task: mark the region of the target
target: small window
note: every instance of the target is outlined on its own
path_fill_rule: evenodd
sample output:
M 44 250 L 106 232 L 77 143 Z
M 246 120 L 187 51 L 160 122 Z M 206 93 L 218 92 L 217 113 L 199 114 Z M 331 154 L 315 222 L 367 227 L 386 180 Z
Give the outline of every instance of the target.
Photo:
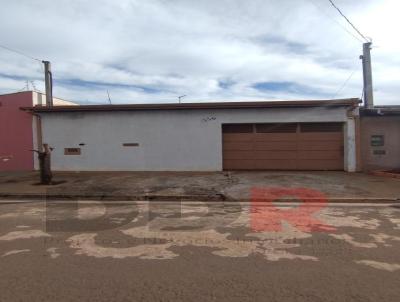
M 64 151 L 64 155 L 81 155 L 81 148 L 65 148 Z
M 222 129 L 223 133 L 253 133 L 253 124 L 224 124 L 226 125 L 222 125 Z
M 371 146 L 376 147 L 384 146 L 384 136 L 382 135 L 372 135 L 371 138 Z
M 296 133 L 297 129 L 297 124 L 295 123 L 277 123 L 275 124 L 272 123 L 268 124 L 256 124 L 256 132 L 259 133 Z

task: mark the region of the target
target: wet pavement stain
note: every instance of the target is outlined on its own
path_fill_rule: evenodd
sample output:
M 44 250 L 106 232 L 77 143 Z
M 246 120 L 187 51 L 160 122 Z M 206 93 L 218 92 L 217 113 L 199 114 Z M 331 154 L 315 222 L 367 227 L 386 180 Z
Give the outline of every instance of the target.
M 29 295 L 29 301 L 43 301 L 48 294 L 58 301 L 85 300 L 107 301 L 142 300 L 153 301 L 160 297 L 155 292 L 171 301 L 192 301 L 201 296 L 203 300 L 250 301 L 280 300 L 291 301 L 341 301 L 348 300 L 377 301 L 398 301 L 400 281 L 400 234 L 395 221 L 400 218 L 400 209 L 386 207 L 334 206 L 323 209 L 315 215 L 325 223 L 336 227 L 335 232 L 306 232 L 300 230 L 286 221 L 282 221 L 280 230 L 275 232 L 255 232 L 251 227 L 251 208 L 247 205 L 231 205 L 208 206 L 203 203 L 184 204 L 177 213 L 176 206 L 143 202 L 134 206 L 138 212 L 130 223 L 116 224 L 113 229 L 93 232 L 49 232 L 45 226 L 45 204 L 28 205 L 9 205 L 0 207 L 0 265 L 2 294 L 10 301 L 25 301 L 26 296 L 17 288 L 26 288 L 30 293 L 35 292 L 37 296 Z M 104 214 L 104 208 L 96 202 L 93 206 L 81 205 L 80 218 L 92 221 Z M 115 208 L 111 219 L 117 220 L 119 216 L 131 211 L 133 206 Z M 87 288 L 102 288 L 101 293 Z

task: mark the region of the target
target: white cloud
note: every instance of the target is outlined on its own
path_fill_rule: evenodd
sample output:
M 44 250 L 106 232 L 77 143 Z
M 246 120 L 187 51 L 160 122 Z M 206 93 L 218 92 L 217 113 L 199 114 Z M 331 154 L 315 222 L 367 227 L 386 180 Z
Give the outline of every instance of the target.
M 188 95 L 186 101 L 325 98 L 334 97 L 360 97 L 362 88 L 361 63 L 358 57 L 361 53 L 361 43 L 340 27 L 344 27 L 353 32 L 327 1 L 315 0 L 248 0 L 191 1 L 185 0 L 129 0 L 109 1 L 105 0 L 89 1 L 68 0 L 12 1 L 0 0 L 1 7 L 0 18 L 1 22 L 0 43 L 23 51 L 35 57 L 52 60 L 55 83 L 55 95 L 68 99 L 100 103 L 107 102 L 107 88 L 114 102 L 174 102 L 181 93 Z M 337 3 L 362 31 L 374 39 L 373 62 L 377 104 L 396 104 L 400 88 L 399 58 L 400 42 L 394 40 L 395 30 L 399 25 L 396 13 L 400 5 L 394 0 L 371 1 L 336 0 Z M 38 62 L 0 50 L 0 93 L 19 89 L 24 86 L 24 79 L 33 79 L 39 88 L 43 89 L 42 76 Z M 255 84 L 262 82 L 289 82 L 305 88 L 294 91 L 261 91 L 254 88 Z M 345 81 L 355 69 L 356 72 L 344 89 L 339 91 Z

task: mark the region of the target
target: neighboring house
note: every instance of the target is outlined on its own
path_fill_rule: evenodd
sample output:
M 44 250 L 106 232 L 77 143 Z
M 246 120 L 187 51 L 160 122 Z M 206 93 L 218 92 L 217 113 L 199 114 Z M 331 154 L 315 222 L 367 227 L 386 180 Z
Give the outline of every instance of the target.
M 362 167 L 364 171 L 379 170 L 400 170 L 400 106 L 377 106 L 371 109 L 362 108 L 360 112 L 361 116 L 362 158 Z
M 311 101 L 261 102 L 160 104 L 102 105 L 38 107 L 24 108 L 41 118 L 43 141 L 55 149 L 52 154 L 52 166 L 54 170 L 80 171 L 84 170 L 102 171 L 211 171 L 234 170 L 334 170 L 354 172 L 358 169 L 359 157 L 359 99 L 346 99 L 344 100 Z M 27 125 L 31 122 L 24 114 Z M 31 148 L 24 145 L 24 150 Z
M 35 162 L 35 156 L 31 149 L 37 149 L 38 144 L 37 139 L 37 126 L 35 116 L 20 109 L 22 107 L 29 107 L 39 105 L 45 105 L 45 95 L 38 92 L 27 91 L 15 93 L 0 95 L 0 171 L 25 171 L 34 170 Z M 76 105 L 74 103 L 55 98 L 52 101 L 56 105 Z

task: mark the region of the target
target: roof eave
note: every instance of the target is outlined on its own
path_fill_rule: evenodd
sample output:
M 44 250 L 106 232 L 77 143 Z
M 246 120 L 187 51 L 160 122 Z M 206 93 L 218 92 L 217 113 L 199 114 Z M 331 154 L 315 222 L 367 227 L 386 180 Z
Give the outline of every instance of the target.
M 292 101 L 281 101 L 259 102 L 231 102 L 209 103 L 187 103 L 147 104 L 132 104 L 110 105 L 91 105 L 69 106 L 57 106 L 49 107 L 43 106 L 27 107 L 23 107 L 22 110 L 40 113 L 51 112 L 67 112 L 90 111 L 124 111 L 147 110 L 183 110 L 206 109 L 247 109 L 254 108 L 258 109 L 265 108 L 277 108 L 300 107 L 326 107 L 349 106 L 357 107 L 360 102 L 360 99 L 355 98 L 351 99 L 329 100 Z

